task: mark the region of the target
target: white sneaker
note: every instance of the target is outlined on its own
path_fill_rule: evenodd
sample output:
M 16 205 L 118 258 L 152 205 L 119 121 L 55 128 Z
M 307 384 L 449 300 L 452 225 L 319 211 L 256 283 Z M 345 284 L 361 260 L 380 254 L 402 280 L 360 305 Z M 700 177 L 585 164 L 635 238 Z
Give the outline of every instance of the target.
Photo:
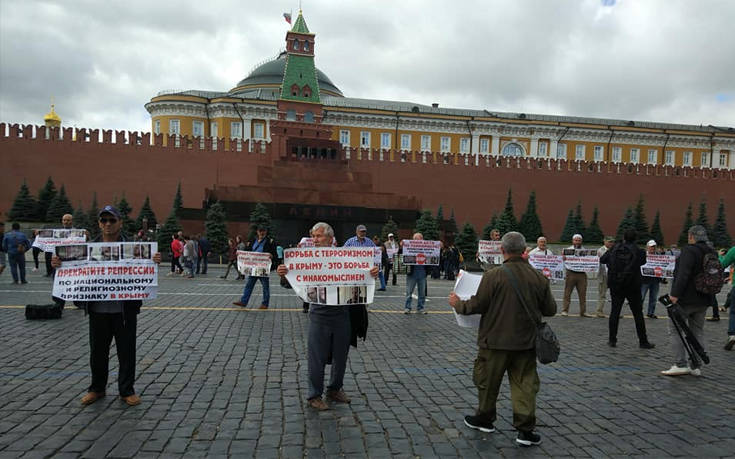
M 679 367 L 675 365 L 668 370 L 661 371 L 662 376 L 663 375 L 670 376 L 674 376 L 685 375 L 689 374 L 693 371 L 689 369 L 691 368 L 685 367 Z
M 37 272 L 38 270 L 39 269 L 34 267 L 32 270 L 32 272 Z
M 696 369 L 692 369 L 690 370 L 690 374 L 693 376 L 697 376 L 697 377 L 701 376 L 701 369 L 697 368 Z
M 566 316 L 564 317 L 568 316 L 568 312 L 564 311 L 562 311 L 560 315 L 562 316 Z

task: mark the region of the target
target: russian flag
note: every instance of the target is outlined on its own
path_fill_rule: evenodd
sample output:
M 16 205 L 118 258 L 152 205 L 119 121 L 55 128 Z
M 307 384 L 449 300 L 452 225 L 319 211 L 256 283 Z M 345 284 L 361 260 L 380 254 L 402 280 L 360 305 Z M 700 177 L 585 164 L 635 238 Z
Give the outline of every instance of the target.
M 283 13 L 283 16 L 285 20 L 289 25 L 290 23 L 291 25 L 292 21 L 291 13 Z

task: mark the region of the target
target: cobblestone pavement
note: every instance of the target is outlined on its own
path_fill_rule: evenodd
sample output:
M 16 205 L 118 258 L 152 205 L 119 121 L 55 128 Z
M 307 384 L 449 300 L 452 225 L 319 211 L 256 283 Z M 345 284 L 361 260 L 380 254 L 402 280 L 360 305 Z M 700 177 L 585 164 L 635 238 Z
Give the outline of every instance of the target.
M 549 319 L 563 344 L 560 362 L 538 368 L 542 382 L 537 404 L 538 430 L 543 439 L 540 447 L 516 448 L 508 386 L 505 382 L 498 403 L 497 433 L 485 434 L 464 427 L 463 416 L 472 413 L 478 399 L 471 378 L 476 332 L 457 327 L 445 299 L 453 284 L 445 280 L 429 280 L 429 315 L 402 315 L 404 283 L 379 293 L 372 308 L 367 341 L 351 350 L 344 388 L 353 401 L 319 414 L 306 407 L 307 378 L 305 336 L 309 317 L 301 312 L 301 301 L 272 279 L 271 309 L 262 311 L 231 307 L 242 291 L 243 281 L 220 280 L 221 267 L 214 267 L 209 275 L 191 279 L 161 277 L 158 298 L 147 303 L 139 318 L 136 389 L 144 403 L 129 408 L 115 396 L 117 363 L 113 355 L 107 397 L 86 408 L 78 403 L 89 382 L 87 321 L 81 311 L 69 306 L 59 321 L 25 321 L 22 304 L 49 302 L 50 280 L 29 271 L 29 285 L 10 285 L 8 275 L 0 277 L 0 457 L 173 457 L 177 456 L 298 457 L 418 457 L 539 456 L 614 457 L 633 456 L 735 457 L 735 394 L 732 389 L 735 353 L 723 351 L 728 321 L 706 322 L 706 345 L 712 360 L 699 377 L 666 378 L 658 373 L 672 364 L 668 346 L 667 319 L 645 320 L 654 350 L 639 350 L 631 316 L 621 320 L 618 348 L 607 348 L 607 319 L 569 316 Z M 588 291 L 588 311 L 595 312 L 596 286 L 593 280 Z M 257 286 L 250 305 L 258 307 L 261 289 Z M 561 307 L 562 284 L 552 286 Z

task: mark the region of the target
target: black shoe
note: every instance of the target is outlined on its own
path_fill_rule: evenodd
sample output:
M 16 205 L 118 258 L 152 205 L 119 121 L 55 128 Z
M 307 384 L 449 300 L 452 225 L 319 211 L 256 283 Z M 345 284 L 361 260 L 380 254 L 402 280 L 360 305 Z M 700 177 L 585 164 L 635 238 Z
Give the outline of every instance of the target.
M 648 342 L 642 342 L 644 343 L 640 343 L 639 346 L 642 349 L 651 349 L 655 348 L 655 344 Z
M 541 443 L 541 436 L 533 432 L 529 432 L 519 431 L 518 435 L 515 442 L 521 446 L 528 446 L 537 445 Z
M 609 340 L 607 344 L 608 344 L 609 347 L 616 347 L 616 341 L 614 340 Z
M 720 317 L 718 316 L 714 316 L 712 317 L 706 318 L 707 321 L 711 321 L 713 322 L 720 321 Z
M 657 319 L 658 317 L 654 314 L 647 314 L 647 318 L 648 317 L 652 319 Z
M 479 416 L 465 416 L 464 421 L 465 425 L 473 429 L 478 430 L 482 432 L 491 433 L 495 431 L 495 429 L 492 423 L 487 421 L 482 420 Z

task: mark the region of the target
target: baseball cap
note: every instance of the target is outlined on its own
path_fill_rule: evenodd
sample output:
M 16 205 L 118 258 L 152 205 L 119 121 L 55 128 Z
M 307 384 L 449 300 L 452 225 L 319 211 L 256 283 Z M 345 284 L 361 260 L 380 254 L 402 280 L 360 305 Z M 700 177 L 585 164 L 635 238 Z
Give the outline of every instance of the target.
M 394 237 L 394 234 L 393 233 L 389 233 L 388 236 L 389 237 Z
M 367 231 L 367 229 L 365 225 L 364 225 L 361 224 L 356 227 L 356 231 Z
M 582 239 L 582 235 L 578 233 L 576 234 L 574 234 L 572 238 L 572 239 L 577 238 L 578 238 Z
M 107 213 L 112 215 L 119 219 L 121 218 L 121 215 L 119 211 L 114 207 L 110 205 L 107 205 L 101 209 L 98 214 L 99 218 L 102 214 Z
M 655 240 L 652 239 L 647 242 L 647 246 L 656 246 L 657 244 Z

